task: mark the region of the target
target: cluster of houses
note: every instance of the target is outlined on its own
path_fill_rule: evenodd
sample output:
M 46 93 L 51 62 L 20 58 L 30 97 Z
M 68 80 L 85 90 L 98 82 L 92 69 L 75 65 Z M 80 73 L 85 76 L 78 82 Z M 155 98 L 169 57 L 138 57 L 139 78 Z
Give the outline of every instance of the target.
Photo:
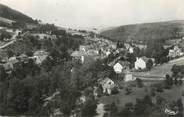
M 35 34 L 31 34 L 36 37 L 37 37 L 38 40 L 51 39 L 56 39 L 57 38 L 56 35 L 52 35 L 41 33 L 33 33 Z
M 4 68 L 6 72 L 6 73 L 11 74 L 14 69 L 16 69 L 16 67 L 18 67 L 20 63 L 29 63 L 27 62 L 31 59 L 34 60 L 35 64 L 38 64 L 39 65 L 47 58 L 48 54 L 46 51 L 40 50 L 39 51 L 35 51 L 33 55 L 34 56 L 28 57 L 28 56 L 24 54 L 18 55 L 20 56 L 15 56 L 8 58 L 7 58 L 0 60 L 0 66 L 4 67 Z
M 179 57 L 184 56 L 184 37 L 181 38 L 169 40 L 166 41 L 164 47 L 166 49 L 170 48 L 169 49 L 169 53 L 168 56 L 171 60 L 172 59 Z
M 132 71 L 132 67 L 130 70 L 130 62 L 129 62 L 126 60 L 121 60 L 122 57 L 121 52 L 125 51 L 125 53 L 123 56 L 124 58 L 126 55 L 126 53 L 130 53 L 130 54 L 134 53 L 134 47 L 140 47 L 136 45 L 131 46 L 133 45 L 126 43 L 125 43 L 123 48 L 117 48 L 116 44 L 108 40 L 101 38 L 93 38 L 93 40 L 91 39 L 87 39 L 91 41 L 87 41 L 90 42 L 94 42 L 86 45 L 81 45 L 79 48 L 79 50 L 73 52 L 71 55 L 73 58 L 79 60 L 83 64 L 87 58 L 86 57 L 86 56 L 90 56 L 96 59 L 101 59 L 108 58 L 110 54 L 118 55 L 116 58 L 111 61 L 109 61 L 108 66 L 112 67 L 115 73 L 123 76 L 124 78 L 122 79 L 126 82 L 133 81 L 137 79 L 132 75 L 131 71 Z M 115 84 L 113 80 L 109 78 L 104 78 L 99 82 L 103 89 L 103 93 L 111 94 L 111 90 L 115 87 Z M 147 68 L 147 66 L 148 60 L 152 60 L 153 64 L 154 63 L 154 59 L 152 58 L 148 58 L 144 56 L 145 57 L 137 57 L 135 62 L 134 65 L 135 66 L 133 69 L 138 70 L 142 70 Z M 141 49 L 144 48 L 146 48 L 147 47 L 143 45 Z
M 84 63 L 86 56 L 90 56 L 94 58 L 95 59 L 108 57 L 108 56 L 111 52 L 112 50 L 116 48 L 116 45 L 114 44 L 110 41 L 106 40 L 102 38 L 95 38 L 92 40 L 87 40 L 88 42 L 88 44 L 84 45 L 80 45 L 79 50 L 74 51 L 71 55 L 74 59 L 77 59 L 81 61 L 81 63 Z
M 171 48 L 169 51 L 168 57 L 171 58 L 173 58 L 180 57 L 184 55 L 184 52 L 183 52 L 181 47 L 180 49 L 178 45 L 175 45 L 172 50 Z
M 118 48 L 117 49 L 117 44 L 114 43 L 106 39 L 99 37 L 98 38 L 96 37 L 94 38 L 86 37 L 87 43 L 86 45 L 81 45 L 79 48 L 79 50 L 73 52 L 71 55 L 73 58 L 79 60 L 83 64 L 87 58 L 86 57 L 86 56 L 94 58 L 95 60 L 97 59 L 101 59 L 108 58 L 111 54 L 115 55 L 119 55 L 117 57 L 110 61 L 108 61 L 108 66 L 112 67 L 115 73 L 119 75 L 125 77 L 122 79 L 126 82 L 133 81 L 137 79 L 133 76 L 132 71 L 138 71 L 147 69 L 149 64 L 147 63 L 151 61 L 152 61 L 152 66 L 156 65 L 155 64 L 155 59 L 153 58 L 148 58 L 144 56 L 140 57 L 136 57 L 136 59 L 134 63 L 133 64 L 133 68 L 129 65 L 133 63 L 131 63 L 126 60 L 126 58 L 125 58 L 127 53 L 132 54 L 134 53 L 134 49 L 137 47 L 140 49 L 146 49 L 147 47 L 147 45 L 139 43 L 140 44 L 124 42 L 124 47 Z M 102 86 L 103 90 L 103 93 L 111 94 L 111 90 L 116 86 L 115 83 L 112 79 L 108 78 L 104 78 L 98 83 Z M 182 51 L 183 50 L 176 45 L 171 49 L 169 51 L 168 57 L 174 58 L 176 57 L 183 56 L 184 54 Z M 123 60 L 120 58 L 124 57 L 125 59 Z M 123 55 L 120 53 L 125 52 Z

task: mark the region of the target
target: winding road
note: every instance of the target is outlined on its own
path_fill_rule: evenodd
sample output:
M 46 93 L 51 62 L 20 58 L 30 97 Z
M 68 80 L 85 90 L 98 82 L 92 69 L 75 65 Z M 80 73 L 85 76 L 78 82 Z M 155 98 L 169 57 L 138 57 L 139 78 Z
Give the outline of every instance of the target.
M 12 44 L 16 41 L 16 37 L 19 33 L 21 31 L 17 30 L 16 30 L 14 35 L 13 35 L 11 39 L 12 41 L 9 42 L 1 46 L 0 45 L 0 49 L 3 49 L 8 46 Z

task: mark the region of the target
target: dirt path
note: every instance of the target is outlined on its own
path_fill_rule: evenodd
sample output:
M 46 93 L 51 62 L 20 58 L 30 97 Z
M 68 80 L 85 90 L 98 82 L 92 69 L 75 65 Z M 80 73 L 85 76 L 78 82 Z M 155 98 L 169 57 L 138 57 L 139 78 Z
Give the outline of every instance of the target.
M 11 41 L 0 47 L 0 49 L 2 49 L 12 44 L 16 41 L 16 37 L 20 31 L 16 31 L 14 35 L 13 35 L 11 39 L 13 41 Z

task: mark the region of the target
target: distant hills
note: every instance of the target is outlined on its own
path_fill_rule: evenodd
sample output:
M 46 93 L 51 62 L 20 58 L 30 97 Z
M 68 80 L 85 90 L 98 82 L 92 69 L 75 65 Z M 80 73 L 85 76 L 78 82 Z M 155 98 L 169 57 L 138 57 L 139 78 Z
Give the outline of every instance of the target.
M 177 21 L 157 22 L 153 23 L 136 24 L 120 26 L 118 27 L 112 28 L 108 30 L 102 31 L 101 34 L 102 35 L 110 39 L 110 40 L 117 41 L 126 41 L 130 40 L 146 42 L 146 41 L 151 39 L 154 40 L 159 39 L 166 40 L 175 38 L 179 38 L 183 36 L 184 36 L 184 20 L 179 20 Z
M 2 4 L 0 4 L 0 21 L 2 22 L 9 23 L 14 21 L 18 22 L 31 23 L 35 23 L 35 21 L 30 17 L 20 12 L 10 8 L 11 7 L 6 6 Z

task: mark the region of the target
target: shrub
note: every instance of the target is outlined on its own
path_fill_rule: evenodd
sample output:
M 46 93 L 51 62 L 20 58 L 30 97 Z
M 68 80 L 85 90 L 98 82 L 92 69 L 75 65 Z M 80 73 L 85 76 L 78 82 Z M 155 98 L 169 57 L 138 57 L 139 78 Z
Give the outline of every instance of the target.
M 174 80 L 174 84 L 177 85 L 178 85 L 178 81 L 176 77 Z
M 93 99 L 88 99 L 82 108 L 82 116 L 86 117 L 87 115 L 87 117 L 92 116 L 96 114 L 97 102 Z
M 162 84 L 159 83 L 157 84 L 152 85 L 155 87 L 157 92 L 163 92 L 164 91 L 163 88 Z
M 159 96 L 157 96 L 156 99 L 156 103 L 157 105 L 161 105 L 165 100 L 163 97 Z
M 157 87 L 156 91 L 159 92 L 163 92 L 163 90 L 162 86 L 158 86 L 160 87 Z
M 118 88 L 117 87 L 113 87 L 115 88 L 112 88 L 111 93 L 114 94 L 118 94 L 119 92 Z
M 137 85 L 140 89 L 141 88 L 143 87 L 143 84 L 141 79 L 138 78 L 136 79 Z
M 182 86 L 183 82 L 180 78 L 179 83 L 180 86 L 181 84 Z
M 105 117 L 109 117 L 108 113 L 107 112 L 102 116 Z
M 131 115 L 131 111 L 126 108 L 124 108 L 120 111 L 122 112 L 119 112 L 119 116 L 124 117 L 130 117 Z
M 173 84 L 173 79 L 168 75 L 170 74 L 166 74 L 164 84 L 165 82 L 165 87 L 163 88 L 167 89 L 170 89 Z
M 129 95 L 132 91 L 132 89 L 127 87 L 128 88 L 125 88 L 126 93 L 124 94 Z
M 151 89 L 150 95 L 153 97 L 156 95 L 155 90 L 156 89 L 152 88 Z
M 106 111 L 110 111 L 111 107 L 111 105 L 110 104 L 106 104 L 105 106 L 104 104 L 104 110 Z

